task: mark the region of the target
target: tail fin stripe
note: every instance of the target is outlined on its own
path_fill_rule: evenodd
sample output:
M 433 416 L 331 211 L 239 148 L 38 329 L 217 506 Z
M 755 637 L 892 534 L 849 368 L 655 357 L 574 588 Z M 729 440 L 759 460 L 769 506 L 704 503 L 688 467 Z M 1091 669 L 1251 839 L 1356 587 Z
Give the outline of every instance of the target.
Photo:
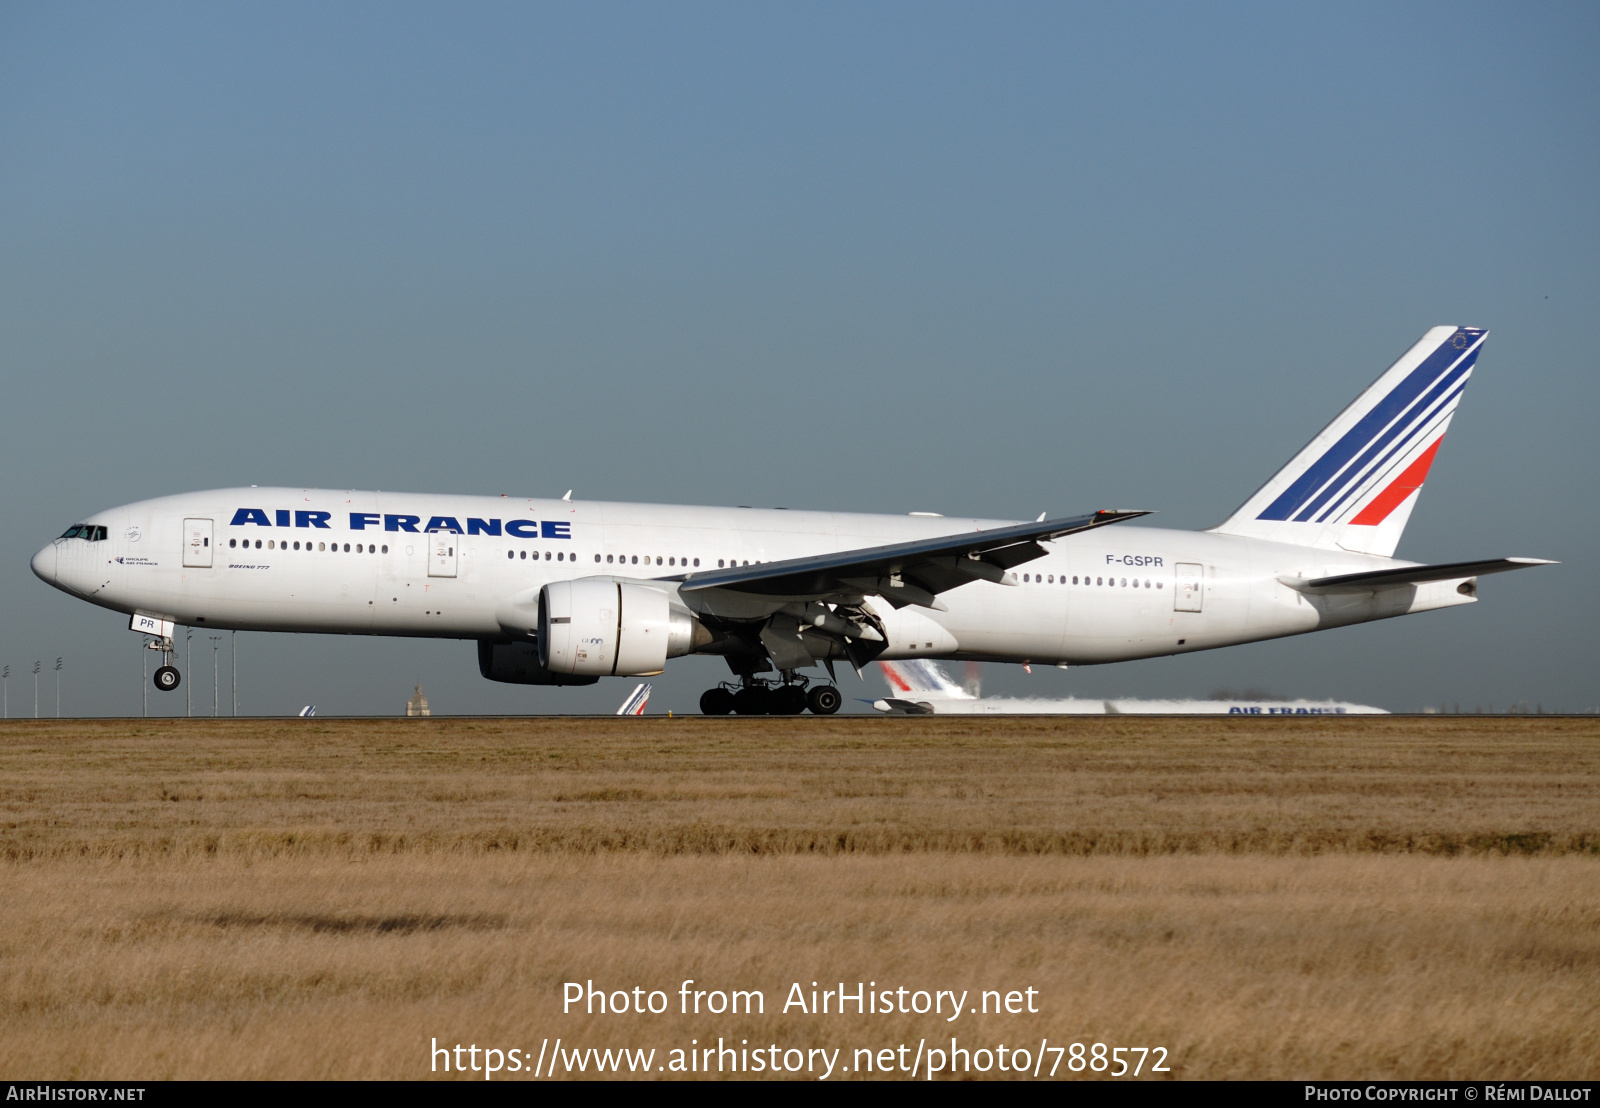
M 1362 471 L 1317 518 L 1317 522 L 1323 522 L 1348 506 L 1353 499 L 1358 499 L 1384 476 L 1397 456 L 1401 456 L 1420 438 L 1424 439 L 1451 415 L 1466 385 L 1466 379 L 1458 379 L 1449 393 L 1412 425 L 1409 431 L 1387 449 L 1379 460 Z M 1366 453 L 1350 472 L 1357 472 L 1383 444 L 1379 443 Z M 1308 517 L 1314 506 L 1298 518 L 1302 520 Z
M 1385 396 L 1259 515 L 1258 519 L 1279 521 L 1290 520 L 1310 499 L 1339 473 L 1353 457 L 1361 452 L 1432 386 L 1444 383 L 1441 378 L 1458 376 L 1471 367 L 1483 336 L 1458 329 L 1452 339 L 1444 342 Z M 1463 350 L 1455 348 L 1454 337 L 1463 338 L 1472 344 Z
M 1351 521 L 1352 525 L 1373 526 L 1380 524 L 1408 497 L 1421 488 L 1443 438 L 1442 435 L 1398 477 L 1375 498 Z
M 1404 411 L 1394 417 L 1395 401 L 1399 393 L 1412 383 L 1417 374 L 1411 375 L 1357 425 L 1335 448 L 1342 456 L 1331 461 L 1332 449 L 1313 468 L 1326 478 L 1331 470 L 1339 471 L 1319 490 L 1312 486 L 1308 491 L 1308 498 L 1289 513 L 1297 522 L 1306 522 L 1340 486 L 1337 478 L 1353 472 L 1409 425 L 1420 410 L 1425 410 L 1430 401 L 1469 373 L 1476 356 L 1475 350 L 1464 355 L 1442 375 L 1435 379 L 1419 382 L 1427 391 L 1423 399 L 1415 399 L 1415 392 L 1404 398 Z M 1362 451 L 1361 460 L 1345 464 L 1347 458 Z
M 910 684 L 906 681 L 897 668 L 887 663 L 880 662 L 880 668 L 888 682 L 896 691 L 908 693 L 912 691 Z
M 1452 387 L 1457 394 L 1465 383 L 1475 360 L 1474 354 L 1464 358 L 1438 381 L 1424 396 L 1413 403 L 1404 414 L 1373 440 L 1361 456 L 1342 471 L 1341 477 L 1359 472 L 1399 434 L 1405 430 L 1404 440 L 1413 439 L 1427 424 L 1431 409 L 1444 397 L 1443 403 L 1448 404 Z M 1307 521 L 1339 488 L 1349 489 L 1337 481 L 1332 482 L 1296 517 L 1296 521 Z

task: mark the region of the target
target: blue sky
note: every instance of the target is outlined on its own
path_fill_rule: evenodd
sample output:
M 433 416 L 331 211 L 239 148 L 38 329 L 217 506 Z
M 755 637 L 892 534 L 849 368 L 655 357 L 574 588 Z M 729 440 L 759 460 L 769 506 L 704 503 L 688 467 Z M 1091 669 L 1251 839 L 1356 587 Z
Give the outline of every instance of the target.
M 1595 708 L 1600 634 L 1587 563 L 1596 546 L 1594 329 L 1600 221 L 1600 12 L 1591 5 L 39 5 L 0 9 L 0 461 L 8 524 L 0 538 L 0 606 L 13 673 L 65 656 L 67 712 L 120 715 L 140 710 L 139 642 L 119 618 L 48 589 L 27 571 L 31 551 L 89 511 L 153 495 L 223 485 L 282 484 L 799 507 L 1029 518 L 1117 505 L 1158 509 L 1161 526 L 1207 527 L 1224 517 L 1430 324 L 1475 324 L 1493 332 L 1398 554 L 1422 561 L 1519 554 L 1562 559 L 1563 567 L 1486 580 L 1475 607 L 1183 658 L 1028 675 L 989 666 L 990 689 L 1046 695 L 1204 695 L 1219 687 L 1350 698 L 1406 711 L 1443 703 Z M 246 711 L 396 712 L 419 680 L 444 712 L 608 710 L 632 685 L 560 692 L 495 686 L 477 677 L 471 644 L 241 634 L 241 687 Z M 724 667 L 709 660 L 668 672 L 652 706 L 685 711 Z

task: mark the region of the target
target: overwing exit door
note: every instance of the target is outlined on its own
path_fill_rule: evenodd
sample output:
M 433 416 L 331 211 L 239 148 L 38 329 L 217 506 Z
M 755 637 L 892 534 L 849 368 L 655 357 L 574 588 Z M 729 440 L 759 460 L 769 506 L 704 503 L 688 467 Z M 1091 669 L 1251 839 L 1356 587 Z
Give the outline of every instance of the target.
M 429 577 L 452 578 L 457 576 L 458 553 L 461 536 L 452 532 L 430 532 L 428 536 L 429 564 L 428 573 Z
M 213 564 L 212 540 L 213 524 L 212 519 L 188 518 L 183 521 L 183 566 L 188 567 L 210 568 Z

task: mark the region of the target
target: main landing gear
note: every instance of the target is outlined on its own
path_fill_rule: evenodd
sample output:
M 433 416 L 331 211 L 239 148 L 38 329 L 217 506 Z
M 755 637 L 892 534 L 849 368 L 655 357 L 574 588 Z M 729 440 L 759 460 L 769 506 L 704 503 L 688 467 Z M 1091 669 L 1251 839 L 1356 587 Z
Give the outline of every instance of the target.
M 808 680 L 788 672 L 783 683 L 771 685 L 748 676 L 741 685 L 723 684 L 706 691 L 699 700 L 702 713 L 708 715 L 798 715 L 808 710 L 819 715 L 830 715 L 838 712 L 843 698 L 835 686 L 822 684 L 808 686 Z
M 149 649 L 163 653 L 163 664 L 155 670 L 152 681 L 158 691 L 168 692 L 176 690 L 181 685 L 181 675 L 178 669 L 171 664 L 175 654 L 174 641 L 169 637 L 148 640 L 145 645 Z

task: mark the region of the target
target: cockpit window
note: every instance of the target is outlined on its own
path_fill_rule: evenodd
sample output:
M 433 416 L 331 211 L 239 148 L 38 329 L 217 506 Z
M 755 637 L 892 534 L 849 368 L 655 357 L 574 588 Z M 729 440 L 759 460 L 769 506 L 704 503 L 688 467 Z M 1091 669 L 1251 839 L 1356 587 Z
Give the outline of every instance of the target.
M 107 539 L 108 533 L 106 526 L 79 524 L 68 529 L 61 537 L 65 539 L 82 538 L 92 542 L 103 541 Z

